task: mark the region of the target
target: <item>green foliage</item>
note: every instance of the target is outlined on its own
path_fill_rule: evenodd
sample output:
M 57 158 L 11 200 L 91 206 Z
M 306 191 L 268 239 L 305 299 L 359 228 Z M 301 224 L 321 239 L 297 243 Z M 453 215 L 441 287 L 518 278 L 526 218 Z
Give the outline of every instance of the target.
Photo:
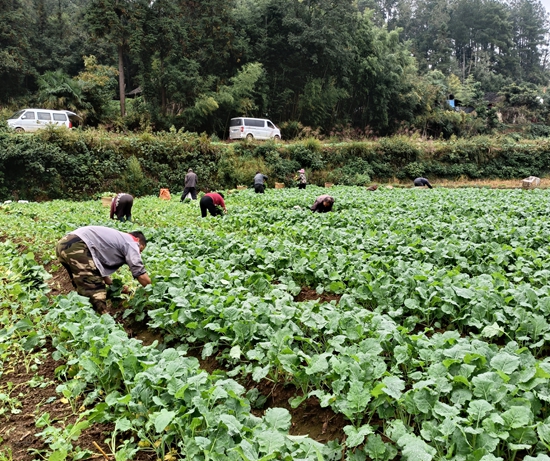
M 402 167 L 411 162 L 416 162 L 420 155 L 420 151 L 415 143 L 411 139 L 401 136 L 400 137 L 386 138 L 382 138 L 379 143 L 379 148 L 383 156 L 387 157 L 392 165 Z
M 288 147 L 287 150 L 291 159 L 294 160 L 299 167 L 296 169 L 303 168 L 309 168 L 313 170 L 319 170 L 323 168 L 325 164 L 322 153 L 317 144 L 305 142 L 295 144 Z
M 183 191 L 185 173 L 190 166 L 198 174 L 200 190 L 231 189 L 238 185 L 249 185 L 258 169 L 270 178 L 270 183 L 283 182 L 289 186 L 295 185 L 294 175 L 301 168 L 307 168 L 309 182 L 321 185 L 325 182 L 347 185 L 360 185 L 395 177 L 401 179 L 425 176 L 432 178 L 522 178 L 532 175 L 543 176 L 550 171 L 550 150 L 544 129 L 533 131 L 528 137 L 540 136 L 537 140 L 526 140 L 519 135 L 500 138 L 481 136 L 463 139 L 453 137 L 448 141 L 431 141 L 400 136 L 373 141 L 325 144 L 312 137 L 290 145 L 272 141 L 223 144 L 212 141 L 210 137 L 175 131 L 159 134 L 145 133 L 139 136 L 109 135 L 102 131 L 84 131 L 51 128 L 32 134 L 19 134 L 0 129 L 0 199 L 26 199 L 81 198 L 92 197 L 105 190 L 125 191 L 137 196 L 157 194 L 160 187 L 167 187 L 174 191 Z
M 260 459 L 274 455 L 282 459 L 339 459 L 353 452 L 351 459 L 417 459 L 457 458 L 513 459 L 520 451 L 524 460 L 547 461 L 550 433 L 548 338 L 550 331 L 548 255 L 545 250 L 550 234 L 545 218 L 550 191 L 494 190 L 484 189 L 380 190 L 366 194 L 364 188 L 334 187 L 335 211 L 324 216 L 293 208 L 297 205 L 306 208 L 324 189 L 310 186 L 305 190 L 269 190 L 260 197 L 249 190 L 227 196 L 228 215 L 215 221 L 199 218 L 198 209 L 148 197 L 135 199 L 134 213 L 150 242 L 143 256 L 154 285 L 137 289 L 133 297 L 121 301 L 128 315 L 142 315 L 152 330 L 162 333 L 166 341 L 148 346 L 128 336 L 110 315 L 97 316 L 86 299 L 77 295 L 46 296 L 45 272 L 35 255 L 51 253 L 54 242 L 68 231 L 85 224 L 107 222 L 107 212 L 97 201 L 14 204 L 0 206 L 0 226 L 7 239 L 0 243 L 1 346 L 4 354 L 22 344 L 27 352 L 49 340 L 65 380 L 56 388 L 75 410 L 80 403 L 92 409 L 63 425 L 43 413 L 36 422 L 46 446 L 40 454 L 56 459 L 86 459 L 87 453 L 76 448 L 78 433 L 96 422 L 112 422 L 115 428 L 107 441 L 115 458 L 129 459 L 144 447 L 158 458 Z M 287 409 L 269 407 L 261 390 L 267 383 L 298 389 L 290 405 L 297 408 L 313 397 L 346 421 L 344 442 L 321 444 L 305 436 L 290 436 L 291 416 Z M 194 356 L 197 350 L 219 363 L 219 369 L 207 374 Z M 303 286 L 315 289 L 320 299 L 299 300 Z M 8 405 L 16 403 L 3 388 L 0 396 Z M 254 416 L 252 405 L 260 406 L 262 417 Z M 40 251 L 18 253 L 21 245 Z M 455 155 L 466 155 L 457 141 Z M 119 275 L 132 284 L 130 272 Z M 248 393 L 241 383 L 251 384 Z
M 38 78 L 38 85 L 37 102 L 39 106 L 52 109 L 78 111 L 89 108 L 89 104 L 85 102 L 83 90 L 83 83 L 73 79 L 69 76 L 61 71 L 49 71 Z
M 533 124 L 529 125 L 529 133 L 534 137 L 550 137 L 550 128 L 548 125 L 538 124 Z
M 417 88 L 420 92 L 424 103 L 408 127 L 417 130 L 426 137 L 449 139 L 453 136 L 460 137 L 469 137 L 477 135 L 491 133 L 498 125 L 498 119 L 495 109 L 487 109 L 480 83 L 471 75 L 463 82 L 453 75 L 447 78 L 439 71 L 433 71 L 421 79 Z M 447 101 L 452 93 L 458 106 L 452 110 Z M 464 112 L 465 108 L 476 109 L 469 113 Z
M 217 174 L 220 182 L 224 188 L 234 188 L 238 185 L 252 186 L 254 176 L 258 170 L 269 176 L 270 173 L 263 158 L 254 158 L 249 150 L 247 155 L 239 155 L 235 153 L 222 156 L 218 164 Z
M 49 448 L 42 450 L 36 450 L 36 452 L 43 456 L 47 455 L 49 460 L 63 460 L 70 456 L 74 460 L 85 459 L 90 456 L 92 452 L 73 445 L 74 441 L 76 441 L 83 431 L 89 427 L 91 423 L 84 417 L 87 415 L 79 415 L 75 423 L 62 428 L 56 427 L 50 419 L 49 413 L 44 413 L 36 422 L 36 426 L 42 430 L 37 434 Z
M 39 418 L 40 436 L 48 445 L 42 455 L 86 457 L 74 447 L 76 434 L 90 424 L 109 421 L 116 427 L 107 440 L 116 459 L 132 458 L 144 446 L 158 458 L 260 459 L 274 455 L 282 459 L 380 459 L 458 459 L 512 459 L 520 453 L 524 460 L 547 461 L 550 433 L 548 338 L 550 331 L 548 256 L 545 251 L 550 232 L 546 217 L 549 190 L 421 189 L 388 190 L 382 187 L 372 194 L 361 188 L 337 186 L 329 191 L 336 199 L 335 212 L 320 216 L 305 209 L 324 189 L 310 186 L 305 190 L 269 190 L 261 197 L 250 191 L 227 195 L 228 215 L 214 221 L 200 218 L 197 209 L 149 197 L 137 199 L 133 210 L 150 242 L 143 256 L 154 285 L 137 289 L 133 297 L 121 302 L 128 315 L 141 315 L 166 341 L 148 346 L 128 336 L 111 316 L 96 316 L 86 299 L 75 294 L 45 297 L 44 271 L 32 253 L 17 254 L 22 244 L 48 254 L 56 240 L 73 228 L 107 219 L 105 210 L 97 201 L 12 204 L 0 207 L 0 225 L 7 240 L 0 242 L 1 345 L 26 344 L 27 350 L 49 339 L 66 380 L 57 389 L 76 408 L 76 401 L 94 409 L 67 425 L 53 424 L 46 413 Z M 320 444 L 305 436 L 290 436 L 291 414 L 285 409 L 265 406 L 268 401 L 261 389 L 275 384 L 298 390 L 289 405 L 299 407 L 310 397 L 346 420 L 345 441 Z M 214 373 L 205 372 L 195 357 L 197 349 L 220 365 Z M 299 298 L 303 286 L 317 290 L 318 299 Z M 260 406 L 262 417 L 254 416 L 251 405 Z M 132 284 L 129 271 L 119 275 Z M 253 387 L 247 393 L 242 381 Z
M 508 104 L 513 107 L 519 107 L 523 106 L 529 109 L 536 109 L 540 107 L 542 99 L 537 87 L 532 84 L 525 84 L 519 85 L 515 84 L 511 84 L 501 89 L 500 93 L 505 97 Z
M 36 104 L 77 108 L 89 125 L 102 125 L 115 131 L 185 129 L 226 138 L 229 119 L 242 114 L 267 117 L 283 127 L 283 139 L 321 135 L 353 140 L 366 135 L 385 135 L 411 130 L 430 137 L 470 136 L 489 132 L 499 125 L 480 111 L 485 92 L 495 93 L 512 84 L 520 86 L 535 84 L 541 91 L 548 79 L 545 56 L 546 12 L 538 0 L 490 1 L 466 0 L 424 0 L 384 2 L 377 0 L 304 2 L 293 0 L 203 0 L 198 7 L 194 2 L 102 0 L 68 2 L 55 0 L 4 0 L 0 9 L 0 103 L 17 109 Z M 506 123 L 547 122 L 549 112 L 506 103 L 499 107 Z M 449 92 L 477 110 L 477 120 L 470 117 L 461 120 L 441 109 Z M 140 87 L 142 101 L 133 112 L 126 108 L 125 94 Z M 110 107 L 120 101 L 121 109 L 118 119 Z
M 300 133 L 302 132 L 303 126 L 301 122 L 295 120 L 283 121 L 279 126 L 281 133 L 281 137 L 286 140 L 296 139 L 300 137 Z
M 350 99 L 348 103 L 351 108 L 352 122 L 355 126 L 361 127 L 370 126 L 377 132 L 382 134 L 394 131 L 397 127 L 398 121 L 412 120 L 414 113 L 420 110 L 421 99 L 419 94 L 416 90 L 417 72 L 415 61 L 411 56 L 407 46 L 400 42 L 398 32 L 373 27 L 369 20 L 365 17 L 360 25 L 357 41 L 358 54 L 354 70 L 350 78 L 353 83 L 353 91 L 349 91 Z
M 329 172 L 326 177 L 327 181 L 335 184 L 339 184 L 349 186 L 367 186 L 371 181 L 371 176 L 367 173 L 358 173 L 356 166 L 349 165 L 343 168 L 337 168 Z M 371 169 L 367 167 L 367 172 Z
M 135 196 L 141 196 L 146 194 L 151 190 L 151 186 L 148 182 L 142 170 L 140 161 L 133 154 L 128 160 L 121 176 L 119 190 L 129 193 Z
M 96 125 L 101 121 L 107 120 L 109 116 L 109 101 L 114 98 L 116 91 L 116 78 L 118 73 L 114 67 L 107 66 L 98 64 L 96 56 L 84 56 L 84 62 L 85 70 L 79 73 L 75 79 L 81 86 L 84 98 L 87 103 L 86 107 L 79 107 L 79 114 L 84 118 L 87 125 Z
M 530 122 L 535 122 L 545 120 L 548 112 L 546 105 L 545 107 L 543 96 L 545 96 L 535 85 L 527 83 L 518 85 L 514 83 L 502 88 L 500 93 L 505 99 L 505 104 L 502 110 L 503 121 L 509 123 L 513 123 L 522 125 L 526 125 Z
M 304 124 L 316 127 L 321 126 L 332 126 L 334 119 L 334 115 L 338 104 L 350 95 L 345 89 L 337 87 L 334 79 L 327 82 L 320 79 L 315 79 L 306 83 L 298 104 L 298 110 L 300 114 L 300 118 Z
M 455 96 L 461 103 L 461 106 L 471 106 L 475 108 L 484 103 L 483 100 L 483 90 L 481 89 L 481 85 L 474 77 L 470 75 L 462 84 L 458 90 Z

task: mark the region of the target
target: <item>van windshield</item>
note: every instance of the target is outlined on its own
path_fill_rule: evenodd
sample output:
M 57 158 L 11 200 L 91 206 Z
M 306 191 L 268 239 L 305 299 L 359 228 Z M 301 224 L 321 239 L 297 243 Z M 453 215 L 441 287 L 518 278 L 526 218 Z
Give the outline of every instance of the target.
M 231 127 L 236 126 L 241 126 L 242 124 L 242 119 L 236 118 L 238 119 L 231 119 L 230 121 L 230 125 Z
M 14 119 L 18 119 L 25 111 L 26 110 L 20 110 L 13 114 L 8 120 Z

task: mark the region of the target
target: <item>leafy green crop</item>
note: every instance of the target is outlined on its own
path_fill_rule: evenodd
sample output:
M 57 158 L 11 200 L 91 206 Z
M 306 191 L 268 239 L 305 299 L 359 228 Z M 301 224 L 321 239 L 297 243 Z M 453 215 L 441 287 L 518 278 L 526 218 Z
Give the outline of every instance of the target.
M 335 212 L 318 216 L 306 209 L 323 190 L 310 186 L 306 191 L 269 189 L 263 197 L 247 191 L 226 195 L 228 215 L 201 220 L 196 203 L 180 204 L 149 198 L 135 200 L 134 224 L 110 222 L 99 203 L 14 204 L 0 208 L 0 224 L 8 240 L 0 263 L 5 304 L 3 340 L 22 336 L 30 349 L 51 336 L 68 381 L 59 388 L 68 399 L 80 395 L 92 410 L 91 420 L 115 420 L 118 433 L 130 434 L 122 446 L 112 436 L 113 451 L 129 454 L 140 448 L 154 449 L 160 457 L 188 459 L 425 459 L 481 460 L 504 459 L 546 460 L 550 444 L 550 360 L 547 353 L 550 336 L 550 216 L 546 210 L 550 192 L 513 190 L 380 190 L 367 194 L 360 188 L 334 187 Z M 36 260 L 53 261 L 53 243 L 72 228 L 90 224 L 109 225 L 124 230 L 142 228 L 150 242 L 143 256 L 154 284 L 122 301 L 127 315 L 146 320 L 150 328 L 163 334 L 163 343 L 146 346 L 131 338 L 108 316 L 98 318 L 79 295 L 43 298 L 44 272 Z M 322 445 L 306 437 L 288 436 L 291 416 L 285 409 L 267 407 L 257 388 L 246 390 L 243 384 L 268 382 L 294 386 L 296 390 L 288 405 L 296 408 L 312 397 L 346 418 L 345 439 Z M 189 353 L 194 350 L 220 361 L 220 369 L 209 375 Z M 315 290 L 320 299 L 300 300 L 303 287 Z M 119 283 L 133 284 L 128 270 L 118 273 Z M 27 326 L 40 321 L 46 326 L 33 334 Z M 252 415 L 252 405 L 263 409 L 262 418 Z M 328 293 L 333 301 L 322 301 Z

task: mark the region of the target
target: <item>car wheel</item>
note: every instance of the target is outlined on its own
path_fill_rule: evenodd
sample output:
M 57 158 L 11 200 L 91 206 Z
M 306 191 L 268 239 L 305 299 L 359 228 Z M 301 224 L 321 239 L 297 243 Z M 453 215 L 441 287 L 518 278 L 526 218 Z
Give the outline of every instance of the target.
M 15 130 L 17 133 L 21 133 L 24 132 L 24 129 L 20 127 L 16 127 L 18 128 L 15 128 Z
M 275 135 L 274 138 L 276 142 L 281 141 L 281 137 L 279 135 Z
M 254 137 L 250 132 L 248 135 L 247 133 L 246 139 L 250 141 L 254 139 Z

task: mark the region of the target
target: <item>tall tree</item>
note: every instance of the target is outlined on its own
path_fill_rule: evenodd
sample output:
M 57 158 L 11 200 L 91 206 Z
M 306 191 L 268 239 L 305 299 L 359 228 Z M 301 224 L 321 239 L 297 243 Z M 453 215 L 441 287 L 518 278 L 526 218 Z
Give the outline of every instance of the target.
M 68 109 L 72 111 L 77 111 L 83 108 L 87 108 L 87 104 L 84 100 L 83 86 L 82 82 L 73 79 L 69 76 L 61 71 L 49 71 L 38 78 L 38 88 L 37 99 L 42 107 L 53 109 Z
M 125 105 L 125 74 L 124 57 L 128 50 L 128 43 L 134 33 L 139 33 L 139 21 L 135 14 L 139 0 L 135 2 L 128 0 L 91 0 L 86 10 L 86 20 L 91 34 L 97 39 L 103 38 L 116 45 L 118 61 L 120 110 L 122 116 L 126 114 Z
M 33 0 L 33 23 L 31 37 L 31 42 L 34 54 L 33 58 L 39 73 L 60 70 L 67 73 L 75 73 L 83 68 L 82 56 L 88 41 L 84 29 L 82 17 L 83 0 Z
M 548 16 L 542 4 L 539 0 L 513 0 L 510 4 L 511 14 L 513 29 L 513 38 L 515 55 L 517 59 L 519 75 L 520 79 L 535 83 L 546 83 L 547 79 L 543 75 L 545 64 L 543 60 L 543 46 L 548 44 L 545 35 L 548 29 Z
M 509 54 L 512 43 L 512 25 L 506 5 L 496 0 L 458 0 L 451 13 L 450 26 L 450 35 L 455 45 L 455 56 L 459 64 L 461 75 L 463 80 L 478 67 L 487 68 L 491 71 L 498 72 L 502 69 L 504 61 Z
M 357 0 L 357 7 L 359 12 L 364 13 L 370 11 L 372 21 L 377 26 L 381 27 L 386 25 L 391 27 L 391 24 L 396 22 L 398 18 L 402 13 L 402 0 Z
M 159 0 L 149 4 L 140 3 L 140 33 L 134 36 L 138 39 L 130 42 L 130 48 L 135 58 L 140 63 L 140 82 L 146 99 L 155 116 L 157 123 L 178 123 L 192 129 L 203 129 L 210 115 L 218 109 L 217 94 L 231 79 L 242 65 L 238 63 L 240 51 L 231 13 L 233 2 L 225 0 L 190 1 L 186 0 Z
M 415 88 L 417 81 L 417 73 L 416 62 L 407 45 L 399 41 L 398 31 L 388 32 L 386 28 L 379 28 L 372 25 L 366 17 L 362 22 L 356 38 L 357 52 L 350 83 L 350 97 L 346 100 L 347 104 L 344 112 L 352 116 L 352 122 L 354 126 L 362 128 L 367 126 L 379 133 L 389 133 L 399 125 L 400 121 L 412 119 L 421 102 L 420 97 Z
M 409 8 L 412 15 L 401 15 L 395 25 L 403 27 L 403 39 L 411 41 L 412 50 L 418 61 L 419 69 L 423 72 L 438 70 L 448 74 L 452 68 L 451 62 L 453 49 L 449 29 L 450 14 L 451 10 L 448 0 L 415 0 L 409 4 L 403 3 L 403 8 Z
M 319 88 L 330 89 L 332 95 L 342 95 L 342 90 L 351 77 L 352 71 L 351 64 L 354 58 L 355 36 L 358 25 L 358 14 L 352 0 L 314 0 L 299 2 L 292 0 L 241 0 L 235 12 L 237 23 L 241 25 L 241 32 L 248 42 L 248 46 L 243 56 L 244 62 L 261 62 L 266 72 L 266 93 L 261 110 L 276 120 L 298 119 L 304 107 L 309 106 Z M 306 92 L 309 102 L 305 105 Z M 327 113 L 326 108 L 320 111 Z
M 0 0 L 0 82 L 0 102 L 7 102 L 10 98 L 23 94 L 27 86 L 24 81 L 35 74 L 34 67 L 30 57 L 31 52 L 30 33 L 33 29 L 28 27 L 31 22 L 29 5 L 24 3 L 24 0 Z

